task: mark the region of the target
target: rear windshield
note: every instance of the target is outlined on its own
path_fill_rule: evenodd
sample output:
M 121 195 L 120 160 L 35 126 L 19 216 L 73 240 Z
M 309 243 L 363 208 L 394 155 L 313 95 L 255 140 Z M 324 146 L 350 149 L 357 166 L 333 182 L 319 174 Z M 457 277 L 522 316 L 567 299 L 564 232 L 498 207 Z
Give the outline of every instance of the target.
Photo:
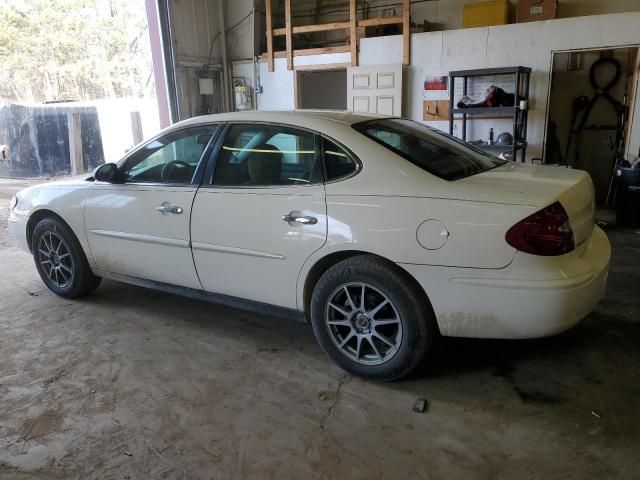
M 506 161 L 485 152 L 480 149 L 449 135 L 411 120 L 397 119 L 379 119 L 359 123 L 352 125 L 356 130 L 432 174 L 449 181 L 455 180 L 481 173 L 506 163 Z

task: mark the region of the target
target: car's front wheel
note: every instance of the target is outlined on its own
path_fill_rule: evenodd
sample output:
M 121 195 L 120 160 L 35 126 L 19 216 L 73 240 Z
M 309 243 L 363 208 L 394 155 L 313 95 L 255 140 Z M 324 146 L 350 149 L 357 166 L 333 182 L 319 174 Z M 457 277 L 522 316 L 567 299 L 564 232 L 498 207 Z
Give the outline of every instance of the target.
M 396 266 L 385 260 L 371 255 L 362 255 L 339 262 L 324 273 L 316 283 L 311 302 L 311 319 L 316 338 L 328 355 L 342 368 L 352 374 L 372 379 L 393 380 L 408 374 L 424 357 L 437 331 L 431 309 L 416 286 L 401 273 Z
M 81 246 L 70 228 L 55 217 L 49 217 L 40 220 L 34 229 L 32 237 L 32 251 L 37 269 L 43 281 L 49 289 L 58 295 L 68 298 L 74 298 L 89 294 L 98 287 L 101 279 L 92 273 Z

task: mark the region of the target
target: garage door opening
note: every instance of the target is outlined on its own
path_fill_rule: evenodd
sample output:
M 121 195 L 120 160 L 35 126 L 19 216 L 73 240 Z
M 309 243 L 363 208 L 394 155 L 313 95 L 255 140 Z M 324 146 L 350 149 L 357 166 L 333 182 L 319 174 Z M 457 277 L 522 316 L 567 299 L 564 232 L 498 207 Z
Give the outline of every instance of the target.
M 297 71 L 296 79 L 297 91 L 297 108 L 302 109 L 322 109 L 343 110 L 347 109 L 347 69 L 334 69 L 326 70 L 305 70 Z

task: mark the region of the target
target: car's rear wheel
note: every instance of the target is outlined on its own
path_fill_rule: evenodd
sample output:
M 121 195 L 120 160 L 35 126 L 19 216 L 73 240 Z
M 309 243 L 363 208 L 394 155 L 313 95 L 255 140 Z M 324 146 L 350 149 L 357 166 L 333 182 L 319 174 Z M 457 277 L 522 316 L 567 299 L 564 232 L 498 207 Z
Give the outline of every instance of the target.
M 311 302 L 311 318 L 315 336 L 322 347 L 337 364 L 350 373 L 372 379 L 393 380 L 408 374 L 424 357 L 437 331 L 431 309 L 422 293 L 394 264 L 372 255 L 362 255 L 339 262 L 324 273 L 315 286 Z
M 89 294 L 98 287 L 101 279 L 92 273 L 81 246 L 70 228 L 59 220 L 53 217 L 47 217 L 37 223 L 32 236 L 32 251 L 37 269 L 43 281 L 49 289 L 58 295 L 68 298 L 74 298 Z

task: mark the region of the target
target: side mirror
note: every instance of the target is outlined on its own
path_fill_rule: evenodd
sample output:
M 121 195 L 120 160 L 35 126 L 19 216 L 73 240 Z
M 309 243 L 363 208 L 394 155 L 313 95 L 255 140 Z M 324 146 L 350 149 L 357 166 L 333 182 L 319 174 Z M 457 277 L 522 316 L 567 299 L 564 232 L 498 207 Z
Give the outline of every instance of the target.
M 93 176 L 94 180 L 102 182 L 112 183 L 116 183 L 118 179 L 119 175 L 118 169 L 116 163 L 106 163 L 94 169 Z

